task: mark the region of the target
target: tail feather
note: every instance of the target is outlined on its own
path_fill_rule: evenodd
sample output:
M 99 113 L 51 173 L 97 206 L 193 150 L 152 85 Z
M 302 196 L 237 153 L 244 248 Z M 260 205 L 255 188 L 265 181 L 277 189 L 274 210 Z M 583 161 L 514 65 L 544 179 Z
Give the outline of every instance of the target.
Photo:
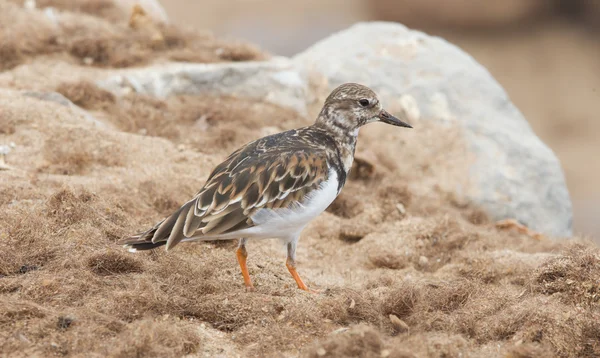
M 146 250 L 150 250 L 164 245 L 167 242 L 161 242 L 153 243 L 152 239 L 156 231 L 158 226 L 162 224 L 164 221 L 156 225 L 156 226 L 145 232 L 134 235 L 123 239 L 118 242 L 118 244 L 123 245 L 131 251 Z
M 187 241 L 200 240 L 223 239 L 225 234 L 230 234 L 238 230 L 248 227 L 247 217 L 244 213 L 240 203 L 236 203 L 231 205 L 223 210 L 207 216 L 200 216 L 195 214 L 195 210 L 196 200 L 193 199 L 184 204 L 171 215 L 166 218 L 147 231 L 120 240 L 119 243 L 129 248 L 133 251 L 142 250 L 150 250 L 165 245 L 167 250 L 170 250 L 181 242 Z
M 183 226 L 192 202 L 190 201 L 177 210 L 173 214 L 157 224 L 152 228 L 142 233 L 128 237 L 120 241 L 119 244 L 121 244 L 133 251 L 142 250 L 150 250 L 167 244 L 167 249 L 170 249 L 177 245 L 184 237 Z
M 190 202 L 188 202 L 174 214 L 171 216 L 176 218 L 170 230 L 170 234 L 168 236 L 166 249 L 168 250 L 172 248 L 178 244 L 184 237 L 184 226 L 190 205 Z
M 167 243 L 163 241 L 158 243 L 146 242 L 136 243 L 130 244 L 126 244 L 125 247 L 127 247 L 131 252 L 140 251 L 151 250 L 162 246 L 166 244 Z

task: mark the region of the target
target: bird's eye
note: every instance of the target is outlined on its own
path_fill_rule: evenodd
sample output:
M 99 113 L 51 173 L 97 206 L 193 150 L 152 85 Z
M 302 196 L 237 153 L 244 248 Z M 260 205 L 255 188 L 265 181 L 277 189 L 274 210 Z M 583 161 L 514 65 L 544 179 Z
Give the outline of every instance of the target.
M 370 102 L 368 99 L 361 99 L 360 101 L 359 99 L 359 103 L 362 107 L 366 107 L 369 106 Z

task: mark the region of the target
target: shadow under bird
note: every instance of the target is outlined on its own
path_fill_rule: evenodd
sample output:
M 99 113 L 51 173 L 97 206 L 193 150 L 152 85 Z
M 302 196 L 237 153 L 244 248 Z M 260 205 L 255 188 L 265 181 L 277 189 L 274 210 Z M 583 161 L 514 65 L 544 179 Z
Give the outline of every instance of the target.
M 412 128 L 409 124 L 385 111 L 374 92 L 362 85 L 347 82 L 332 91 L 313 125 L 264 137 L 249 143 L 235 151 L 213 170 L 201 190 L 172 214 L 148 230 L 120 241 L 126 247 L 133 251 L 154 249 L 164 245 L 168 251 L 181 242 L 240 239 L 236 253 L 247 290 L 254 290 L 246 263 L 247 255 L 246 244 L 249 239 L 276 238 L 283 241 L 287 248 L 286 266 L 300 289 L 309 291 L 296 270 L 296 248 L 302 229 L 329 206 L 341 191 L 351 168 L 360 127 L 372 122 L 381 122 L 401 127 Z

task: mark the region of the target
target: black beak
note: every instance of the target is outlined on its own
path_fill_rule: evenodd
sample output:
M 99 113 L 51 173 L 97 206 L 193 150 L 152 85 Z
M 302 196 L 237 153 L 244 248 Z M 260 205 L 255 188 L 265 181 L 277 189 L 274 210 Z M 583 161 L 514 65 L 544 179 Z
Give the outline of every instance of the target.
M 378 116 L 381 122 L 382 122 L 396 126 L 404 127 L 409 128 L 414 128 L 409 124 L 407 123 L 402 121 L 398 118 L 392 115 L 386 111 L 382 109 Z

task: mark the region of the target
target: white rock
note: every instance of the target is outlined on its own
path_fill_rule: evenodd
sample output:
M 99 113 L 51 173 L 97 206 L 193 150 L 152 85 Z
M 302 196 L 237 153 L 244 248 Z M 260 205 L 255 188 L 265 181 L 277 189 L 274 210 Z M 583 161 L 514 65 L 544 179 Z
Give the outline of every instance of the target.
M 305 72 L 316 71 L 327 77 L 330 89 L 346 82 L 358 82 L 373 88 L 385 103 L 396 103 L 412 97 L 418 105 L 416 109 L 412 106 L 408 112 L 418 113 L 421 120 L 430 120 L 462 127 L 467 141 L 477 159 L 468 174 L 472 185 L 463 192 L 467 197 L 484 208 L 495 219 L 514 218 L 533 229 L 554 236 L 570 236 L 572 232 L 572 213 L 571 202 L 559 161 L 554 154 L 533 132 L 524 117 L 512 103 L 505 92 L 484 67 L 463 51 L 442 39 L 411 30 L 397 23 L 374 22 L 358 24 L 323 40 L 296 56 L 294 60 Z
M 295 68 L 293 63 L 289 59 L 278 57 L 268 61 L 203 64 L 187 63 L 172 63 L 135 69 L 120 70 L 113 77 L 97 82 L 99 86 L 116 94 L 121 95 L 128 91 L 132 91 L 151 95 L 162 98 L 173 95 L 198 95 L 202 94 L 229 95 L 266 101 L 275 104 L 293 109 L 304 115 L 307 111 L 305 98 L 308 90 L 307 83 Z

